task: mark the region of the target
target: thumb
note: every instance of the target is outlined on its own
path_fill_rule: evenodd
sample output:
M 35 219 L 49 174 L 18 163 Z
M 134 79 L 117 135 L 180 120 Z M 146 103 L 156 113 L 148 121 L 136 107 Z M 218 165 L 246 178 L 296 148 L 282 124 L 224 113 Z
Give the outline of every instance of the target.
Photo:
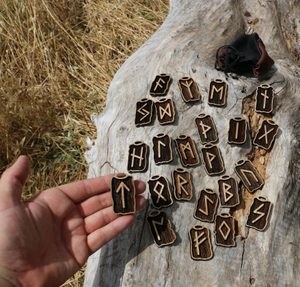
M 25 183 L 29 173 L 29 160 L 27 156 L 21 155 L 14 164 L 3 173 L 0 179 L 0 210 L 12 207 L 18 204 L 20 201 L 23 187 Z

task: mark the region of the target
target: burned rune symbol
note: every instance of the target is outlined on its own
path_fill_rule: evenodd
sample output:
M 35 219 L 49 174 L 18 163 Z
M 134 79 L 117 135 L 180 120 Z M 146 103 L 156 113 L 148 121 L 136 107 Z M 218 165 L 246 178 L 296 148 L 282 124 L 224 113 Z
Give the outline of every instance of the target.
M 190 173 L 180 168 L 176 168 L 172 173 L 172 178 L 174 189 L 174 197 L 178 200 L 189 200 L 192 198 L 193 190 L 192 181 Z
M 229 126 L 228 139 L 228 143 L 232 144 L 236 144 L 240 145 L 245 143 L 247 139 L 248 128 L 248 124 L 246 120 L 240 117 L 234 117 L 236 118 L 230 119 Z
M 271 113 L 273 110 L 273 105 L 274 93 L 273 89 L 270 85 L 264 84 L 257 87 L 256 92 L 256 112 L 261 113 Z
M 147 170 L 148 166 L 148 147 L 145 143 L 141 142 L 135 142 L 135 143 L 129 146 L 129 148 L 128 167 L 127 168 L 129 172 L 144 172 Z
M 199 164 L 200 160 L 196 146 L 193 140 L 189 137 L 184 135 L 180 135 L 179 137 L 175 139 L 176 146 L 180 157 L 181 162 L 184 167 L 191 167 Z
M 128 175 L 117 175 L 112 178 L 111 184 L 111 188 L 113 201 L 113 209 L 115 213 L 120 214 L 131 214 L 135 212 L 136 211 L 135 202 L 135 192 L 136 194 L 135 188 L 132 177 Z
M 244 161 L 245 160 L 241 160 L 236 163 L 235 170 L 237 174 L 249 192 L 253 193 L 257 190 L 263 187 L 264 183 L 264 182 L 261 176 L 257 170 L 252 163 L 248 160 Z
M 200 114 L 196 117 L 195 121 L 196 125 L 197 126 L 200 138 L 202 144 L 211 143 L 213 143 L 217 141 L 218 139 L 218 135 L 215 124 L 211 116 L 204 114 Z
M 168 92 L 169 88 L 171 84 L 171 77 L 165 74 L 161 74 L 157 76 L 156 75 L 155 79 L 152 84 L 150 90 L 150 95 L 153 96 L 165 96 Z
M 157 136 L 153 137 L 153 144 L 154 160 L 156 164 L 163 164 L 171 162 L 173 159 L 172 144 L 172 140 L 168 135 L 162 134 L 158 134 Z
M 197 202 L 195 211 L 194 216 L 195 218 L 205 222 L 212 222 L 214 221 L 218 206 L 218 195 L 213 191 L 209 189 L 205 189 L 200 191 L 200 194 Z
M 220 79 L 216 79 L 216 80 L 211 82 L 210 85 L 208 99 L 208 104 L 213 106 L 222 107 L 226 106 L 227 102 L 227 90 L 228 88 L 226 82 Z
M 190 250 L 191 258 L 195 260 L 208 260 L 212 258 L 213 256 L 212 246 L 211 244 L 210 231 L 206 228 L 199 225 L 195 225 L 190 231 L 189 233 L 190 243 Z
M 149 190 L 151 195 L 152 201 L 152 203 L 156 208 L 161 209 L 159 208 L 170 206 L 173 202 L 172 196 L 170 190 L 169 184 L 166 178 L 162 176 L 156 175 L 157 176 L 153 176 L 148 180 Z
M 268 224 L 269 219 L 272 205 L 270 201 L 267 201 L 265 197 L 260 196 L 260 197 L 254 199 L 252 206 L 251 206 L 247 221 L 246 226 L 253 228 L 259 231 L 264 231 L 266 228 Z
M 236 180 L 232 177 L 230 177 L 226 175 L 223 175 L 218 181 L 220 198 L 221 206 L 224 207 L 232 207 L 237 206 L 240 202 L 240 200 L 238 192 L 238 188 Z
M 232 247 L 236 245 L 235 238 L 235 224 L 234 219 L 231 215 L 224 213 L 221 214 L 216 216 L 215 230 L 216 244 L 217 245 L 225 247 Z
M 253 144 L 262 148 L 266 150 L 270 150 L 277 134 L 278 130 L 278 126 L 274 121 L 270 120 L 264 120 L 257 133 L 254 139 Z
M 192 102 L 199 101 L 200 99 L 200 94 L 199 89 L 196 83 L 192 78 L 188 77 L 184 77 L 179 80 L 179 86 L 183 100 L 188 103 L 188 102 Z
M 176 239 L 176 235 L 174 231 L 171 223 L 164 212 L 156 210 L 152 210 L 154 211 L 150 211 L 147 215 L 147 220 L 152 234 L 154 239 L 155 243 L 160 247 L 174 243 Z
M 157 112 L 158 120 L 161 125 L 165 125 L 173 123 L 175 120 L 175 108 L 174 103 L 172 99 L 168 99 L 164 98 L 156 102 L 155 105 Z
M 152 100 L 144 98 L 136 104 L 136 110 L 135 123 L 137 127 L 144 126 L 151 124 L 153 117 L 153 109 L 154 105 L 152 101 Z

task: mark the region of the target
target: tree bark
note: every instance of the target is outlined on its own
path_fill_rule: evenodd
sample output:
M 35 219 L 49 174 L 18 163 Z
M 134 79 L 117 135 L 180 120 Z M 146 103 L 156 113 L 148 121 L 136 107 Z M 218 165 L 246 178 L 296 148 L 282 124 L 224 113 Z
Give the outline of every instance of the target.
M 200 191 L 206 187 L 218 191 L 218 177 L 209 177 L 202 165 L 188 170 L 192 173 L 195 193 L 191 202 L 176 202 L 170 207 L 164 209 L 176 229 L 177 240 L 173 246 L 158 248 L 154 243 L 146 222 L 146 213 L 150 206 L 137 215 L 137 224 L 89 258 L 85 282 L 85 286 L 279 286 L 298 286 L 300 279 L 299 265 L 300 255 L 300 152 L 299 148 L 300 130 L 300 73 L 299 62 L 300 40 L 300 2 L 295 0 L 286 1 L 278 0 L 229 1 L 225 0 L 198 1 L 186 0 L 170 0 L 169 14 L 162 26 L 144 45 L 127 60 L 114 77 L 107 96 L 107 106 L 102 114 L 93 118 L 97 128 L 97 141 L 85 155 L 90 166 L 89 178 L 114 172 L 127 172 L 128 145 L 141 140 L 151 147 L 148 172 L 136 174 L 135 178 L 147 180 L 154 175 L 164 175 L 171 181 L 171 171 L 182 166 L 177 155 L 173 164 L 155 165 L 152 152 L 152 138 L 161 132 L 175 138 L 182 134 L 193 137 L 200 152 L 199 136 L 194 120 L 202 112 L 209 114 L 215 121 L 219 137 L 218 146 L 222 153 L 227 175 L 233 175 L 236 161 L 249 158 L 264 178 L 265 186 L 252 195 L 240 185 L 243 201 L 237 208 L 230 210 L 238 224 L 237 246 L 231 248 L 217 247 L 214 243 L 213 224 L 199 222 L 193 217 L 196 200 Z M 261 83 L 255 78 L 225 74 L 214 69 L 215 54 L 218 47 L 232 42 L 239 34 L 257 32 L 265 44 L 268 52 L 275 62 L 272 76 Z M 254 134 L 265 117 L 254 112 L 254 90 L 262 83 L 270 84 L 275 91 L 274 114 L 273 119 L 280 129 L 271 152 L 264 152 L 250 144 L 245 148 L 230 146 L 227 141 L 229 119 L 235 116 L 243 115 L 248 119 Z M 134 124 L 136 102 L 145 97 L 151 98 L 149 92 L 152 81 L 160 73 L 167 73 L 174 79 L 168 94 L 175 102 L 177 117 L 173 125 L 160 126 L 157 120 L 150 126 L 136 128 Z M 214 257 L 208 261 L 193 261 L 190 256 L 189 230 L 196 222 L 208 227 L 212 233 Z M 256 196 L 266 196 L 273 206 L 269 225 L 265 233 L 245 227 L 248 213 L 253 200 Z M 217 108 L 207 105 L 207 95 L 210 81 L 219 78 L 228 82 L 228 101 L 226 108 Z M 182 76 L 190 76 L 196 81 L 200 89 L 202 99 L 200 103 L 187 104 L 182 100 L 177 83 Z M 219 208 L 219 212 L 229 210 Z

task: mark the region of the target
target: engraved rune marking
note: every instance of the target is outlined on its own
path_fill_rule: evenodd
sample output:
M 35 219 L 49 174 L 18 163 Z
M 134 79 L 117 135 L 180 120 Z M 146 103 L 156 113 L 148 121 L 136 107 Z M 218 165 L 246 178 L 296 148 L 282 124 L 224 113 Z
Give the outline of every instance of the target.
M 258 182 L 259 182 L 258 178 L 256 176 L 253 172 L 249 170 L 242 169 L 240 170 L 241 172 L 244 176 L 244 178 L 247 182 L 250 187 L 252 185 L 248 178 L 247 174 L 251 175 L 257 183 Z
M 229 225 L 224 221 L 223 221 L 219 227 L 219 230 L 221 234 L 225 241 L 226 240 L 227 240 L 228 237 L 230 233 L 230 229 L 231 230 Z M 223 231 L 223 227 L 225 227 L 224 233 Z
M 235 135 L 235 139 L 238 139 L 239 129 L 239 122 L 236 122 L 236 126 Z
M 206 155 L 208 163 L 210 168 L 212 169 L 212 162 L 216 157 L 217 156 L 211 153 L 207 152 Z
M 166 147 L 166 144 L 161 141 L 158 141 L 158 157 L 161 158 L 161 146 Z
M 195 158 L 195 156 L 193 152 L 192 148 L 189 142 L 185 143 L 187 144 L 180 144 L 180 149 L 182 152 L 185 159 L 185 160 L 188 159 L 187 155 L 186 154 L 186 150 L 190 151 L 192 158 Z
M 268 90 L 265 90 L 264 93 L 259 94 L 263 97 L 263 109 L 267 108 L 266 107 L 267 101 L 269 98 L 268 94 L 267 96 Z
M 185 178 L 178 174 L 177 173 L 178 185 L 178 194 L 180 195 L 182 194 L 182 190 L 186 195 L 189 195 L 188 191 L 184 188 L 184 186 L 187 182 L 188 184 L 188 182 Z
M 224 195 L 224 201 L 227 202 L 233 197 L 233 193 L 229 192 L 229 189 L 230 191 L 232 187 L 230 187 L 232 186 L 224 182 L 221 184 L 223 185 Z
M 272 129 L 268 130 L 266 124 L 264 127 L 264 134 L 259 137 L 259 139 L 260 141 L 263 137 L 265 140 L 266 144 L 268 144 L 268 134 L 272 132 L 274 129 L 275 128 L 270 128 Z
M 139 167 L 141 167 L 144 159 L 143 155 L 142 157 L 144 151 L 144 147 L 142 147 L 140 153 L 140 155 L 136 155 L 136 148 L 134 148 L 132 153 L 131 154 L 132 157 L 131 162 L 131 167 L 134 167 L 134 163 L 136 158 L 139 159 Z
M 138 112 L 144 116 L 139 120 L 141 121 L 147 117 L 149 114 L 150 116 L 150 112 L 145 109 L 144 109 L 146 105 L 147 107 L 148 103 L 145 103 L 142 107 L 138 109 Z
M 214 90 L 218 95 L 219 93 L 219 99 L 222 100 L 224 96 L 224 86 L 222 86 L 219 88 L 218 88 L 215 86 L 213 86 L 212 91 L 210 95 L 210 99 L 214 99 L 213 98 L 215 94 L 214 95 Z
M 123 210 L 126 206 L 125 205 L 125 190 L 130 191 L 129 187 L 125 184 L 126 183 L 121 182 L 118 187 L 116 191 L 116 193 L 121 193 L 121 198 L 122 206 Z
M 252 222 L 253 223 L 257 222 L 259 220 L 264 216 L 265 216 L 265 213 L 258 210 L 260 210 L 263 206 L 264 208 L 264 204 L 262 204 L 254 210 L 253 213 L 258 215 L 260 215 L 256 217 Z
M 206 195 L 204 195 L 204 209 L 199 208 L 199 211 L 206 215 L 208 215 L 208 202 L 210 202 L 212 204 L 215 202 Z
M 192 98 L 194 98 L 192 92 L 191 93 L 191 88 L 190 88 L 194 81 L 192 80 L 194 79 L 190 79 L 190 81 L 187 80 L 185 83 L 181 82 L 181 84 L 187 88 L 189 93 L 190 98 L 194 99 Z
M 204 134 L 205 139 L 207 139 L 207 132 L 212 129 L 210 126 L 203 124 L 202 120 L 201 122 L 200 120 L 200 124 L 202 131 L 203 136 Z
M 156 202 L 157 204 L 160 200 L 160 198 L 165 201 L 167 201 L 167 200 L 162 194 L 162 193 L 164 189 L 164 185 L 158 181 L 157 181 L 153 189 L 153 190 L 158 196 Z
M 200 248 L 199 248 L 201 244 L 207 240 L 207 238 L 205 236 L 205 232 L 200 232 L 202 233 L 195 232 L 195 236 L 194 240 L 193 238 L 194 246 L 196 249 L 197 256 L 198 255 L 200 255 Z M 199 240 L 200 238 L 200 242 Z
M 162 78 L 159 78 L 156 82 L 156 84 L 154 88 L 154 91 L 156 91 L 158 87 L 163 88 L 163 85 L 161 85 L 166 83 L 165 82 Z M 161 83 L 162 81 L 162 84 Z
M 153 220 L 152 222 L 157 238 L 160 242 L 161 238 L 157 229 L 157 225 L 161 225 L 162 226 L 164 222 L 164 217 L 162 217 L 160 221 L 157 221 Z
M 160 119 L 161 118 L 162 120 L 165 116 L 166 115 L 170 117 L 172 117 L 172 110 L 170 104 L 168 103 L 164 109 L 162 106 L 159 106 Z

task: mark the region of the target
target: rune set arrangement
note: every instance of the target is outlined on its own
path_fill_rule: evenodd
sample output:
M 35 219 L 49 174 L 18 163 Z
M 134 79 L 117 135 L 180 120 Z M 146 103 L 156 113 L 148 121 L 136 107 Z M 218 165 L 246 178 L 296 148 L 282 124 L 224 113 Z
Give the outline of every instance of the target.
M 193 191 L 193 186 L 191 174 L 186 168 L 198 166 L 203 162 L 206 172 L 210 176 L 218 176 L 218 192 L 208 189 L 201 190 L 195 206 L 194 216 L 197 220 L 214 224 L 215 245 L 226 247 L 236 247 L 236 223 L 234 217 L 229 213 L 223 213 L 217 214 L 218 207 L 235 207 L 239 205 L 241 200 L 239 192 L 238 183 L 235 178 L 224 174 L 225 168 L 221 152 L 217 145 L 218 139 L 218 132 L 213 119 L 210 115 L 202 113 L 195 118 L 195 124 L 198 130 L 201 144 L 201 158 L 194 140 L 190 137 L 182 134 L 174 140 L 166 134 L 159 134 L 153 137 L 152 142 L 154 162 L 158 165 L 171 163 L 174 158 L 173 145 L 175 145 L 182 167 L 172 171 L 172 186 L 164 176 L 158 175 L 152 176 L 148 181 L 153 209 L 147 213 L 147 220 L 155 242 L 160 247 L 172 244 L 176 239 L 176 234 L 170 221 L 161 209 L 172 205 L 174 201 L 188 201 L 192 199 Z M 135 123 L 136 127 L 152 125 L 155 111 L 160 125 L 168 125 L 175 122 L 175 106 L 173 100 L 165 97 L 172 82 L 171 76 L 164 74 L 160 74 L 155 77 L 150 89 L 150 94 L 156 101 L 146 98 L 136 103 L 136 110 Z M 127 175 L 113 177 L 111 186 L 114 212 L 121 214 L 131 214 L 136 212 L 135 188 L 132 176 Z M 213 251 L 210 230 L 199 223 L 192 227 L 189 232 L 191 258 L 195 260 L 210 260 L 213 256 Z M 239 160 L 235 166 L 235 172 L 248 193 L 254 194 L 264 186 L 264 179 L 250 160 Z M 247 227 L 262 231 L 267 228 L 270 217 L 272 205 L 265 197 L 256 196 L 251 205 L 246 224 Z M 128 163 L 127 168 L 129 173 L 146 172 L 148 168 L 150 149 L 148 145 L 140 141 L 129 145 Z M 252 144 L 268 152 L 272 149 L 279 127 L 273 120 L 265 118 L 252 140 Z M 237 145 L 243 145 L 250 138 L 248 121 L 242 117 L 235 117 L 229 120 L 228 144 Z M 274 91 L 272 87 L 265 83 L 256 88 L 255 99 L 255 112 L 263 114 L 271 114 L 273 110 Z M 208 104 L 217 107 L 225 107 L 227 103 L 228 84 L 224 81 L 217 79 L 210 82 L 208 94 Z M 193 103 L 201 100 L 201 95 L 197 84 L 191 77 L 182 77 L 178 83 L 184 103 Z

